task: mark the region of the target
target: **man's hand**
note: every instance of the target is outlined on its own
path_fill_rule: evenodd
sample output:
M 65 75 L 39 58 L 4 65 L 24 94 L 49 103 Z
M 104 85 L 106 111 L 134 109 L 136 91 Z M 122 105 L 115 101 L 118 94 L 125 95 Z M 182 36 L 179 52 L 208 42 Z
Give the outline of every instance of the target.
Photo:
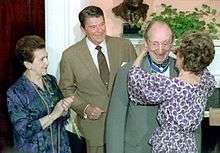
M 95 120 L 99 119 L 104 112 L 105 111 L 100 108 L 95 106 L 90 105 L 86 108 L 85 112 L 90 120 Z

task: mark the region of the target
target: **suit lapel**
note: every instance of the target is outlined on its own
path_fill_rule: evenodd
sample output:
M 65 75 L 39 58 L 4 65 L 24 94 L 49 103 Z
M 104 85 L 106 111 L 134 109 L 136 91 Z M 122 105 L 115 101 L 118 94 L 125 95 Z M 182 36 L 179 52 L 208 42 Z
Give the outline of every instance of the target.
M 148 65 L 148 60 L 147 56 L 143 56 L 145 57 L 143 58 L 141 66 L 144 70 L 144 71 L 149 72 L 150 70 L 149 63 Z
M 112 43 L 109 37 L 107 35 L 106 38 L 106 42 L 108 53 L 109 60 L 110 70 L 110 76 L 109 85 L 109 89 L 107 90 L 111 91 L 112 85 L 114 81 L 114 77 L 116 73 L 118 62 L 121 62 L 118 60 L 117 51 L 117 46 L 113 44 Z
M 90 77 L 93 77 L 92 81 L 93 80 L 94 80 L 98 86 L 103 87 L 101 88 L 105 88 L 105 87 L 101 79 L 98 71 L 94 63 L 91 55 L 90 54 L 88 47 L 86 43 L 86 39 L 84 38 L 81 43 L 82 43 L 81 46 L 82 46 L 81 50 L 81 54 L 79 56 L 80 60 L 81 58 L 82 64 L 84 64 L 87 68 L 87 69 L 91 75 Z
M 175 59 L 171 58 L 170 61 L 170 77 L 173 78 L 178 76 L 177 68 L 175 66 Z

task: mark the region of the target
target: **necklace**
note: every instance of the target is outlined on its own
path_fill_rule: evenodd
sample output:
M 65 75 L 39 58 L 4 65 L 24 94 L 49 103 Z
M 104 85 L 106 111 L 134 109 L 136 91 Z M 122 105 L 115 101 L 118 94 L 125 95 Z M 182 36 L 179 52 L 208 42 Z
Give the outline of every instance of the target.
M 24 73 L 24 74 L 28 79 L 31 83 L 36 85 L 42 89 L 44 89 L 44 81 L 43 83 L 44 79 L 43 81 L 43 76 L 35 75 L 29 70 L 26 70 Z
M 41 101 L 45 106 L 47 110 L 47 115 L 49 115 L 51 113 L 50 110 L 49 106 L 47 102 L 37 88 L 35 83 L 30 80 L 26 74 L 27 79 L 30 81 L 30 82 L 34 89 L 41 99 Z M 53 131 L 52 124 L 49 125 L 50 131 L 50 135 L 52 148 L 52 152 L 55 153 L 55 149 L 53 141 Z M 58 147 L 57 149 L 58 153 L 60 152 L 60 126 L 58 123 Z M 48 86 L 45 80 L 43 79 L 45 78 L 42 78 L 42 82 L 45 87 L 44 89 L 50 94 L 50 91 Z

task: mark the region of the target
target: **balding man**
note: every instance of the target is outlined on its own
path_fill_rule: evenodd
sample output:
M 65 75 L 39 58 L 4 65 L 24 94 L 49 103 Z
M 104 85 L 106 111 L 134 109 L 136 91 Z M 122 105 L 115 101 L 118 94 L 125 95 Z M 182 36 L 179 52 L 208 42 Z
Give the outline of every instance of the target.
M 151 146 L 147 143 L 153 131 L 158 125 L 156 118 L 158 106 L 150 105 L 146 107 L 136 106 L 129 102 L 127 91 L 127 77 L 128 71 L 132 64 L 131 63 L 124 66 L 119 72 L 116 78 L 108 113 L 107 120 L 106 141 L 106 145 L 107 153 L 151 153 Z M 147 72 L 155 73 L 159 73 L 166 76 L 173 77 L 177 76 L 177 73 L 174 68 L 175 64 L 175 60 L 169 56 L 173 42 L 173 34 L 169 26 L 165 23 L 157 21 L 153 21 L 155 22 L 150 23 L 146 30 L 144 35 L 145 43 L 147 47 L 148 53 L 143 61 L 142 66 Z

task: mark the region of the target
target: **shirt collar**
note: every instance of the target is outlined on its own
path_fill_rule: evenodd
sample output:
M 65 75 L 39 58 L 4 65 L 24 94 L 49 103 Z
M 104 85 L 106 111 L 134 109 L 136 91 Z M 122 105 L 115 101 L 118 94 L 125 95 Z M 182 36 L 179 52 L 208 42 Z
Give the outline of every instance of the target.
M 97 45 L 96 45 L 86 37 L 86 42 L 87 44 L 89 49 L 94 50 L 95 49 Z M 106 50 L 107 46 L 106 48 L 106 41 L 105 40 L 98 45 L 102 47 L 102 49 Z
M 170 60 L 169 55 L 167 58 L 162 64 L 158 64 L 154 62 L 152 58 L 151 58 L 149 54 L 147 54 L 149 64 L 152 71 L 156 72 L 163 73 L 167 70 L 169 66 Z

